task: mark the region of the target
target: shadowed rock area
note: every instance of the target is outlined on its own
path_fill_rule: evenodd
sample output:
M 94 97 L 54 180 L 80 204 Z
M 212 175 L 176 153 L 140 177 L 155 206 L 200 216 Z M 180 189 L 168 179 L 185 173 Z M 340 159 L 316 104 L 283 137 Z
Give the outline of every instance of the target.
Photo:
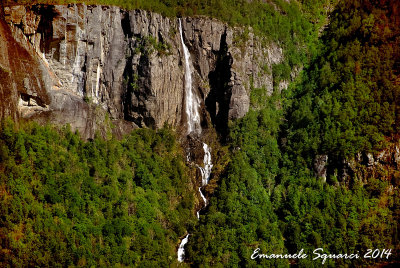
M 161 128 L 165 123 L 178 128 L 184 126 L 184 89 L 183 54 L 179 36 L 177 18 L 165 18 L 159 14 L 140 10 L 127 11 L 114 6 L 71 5 L 44 5 L 4 7 L 4 12 L 1 16 L 1 53 L 0 57 L 1 75 L 0 85 L 3 103 L 0 108 L 1 117 L 10 116 L 14 118 L 36 118 L 40 121 L 61 124 L 70 123 L 73 129 L 78 129 L 85 138 L 91 138 L 96 131 L 105 132 L 106 116 L 117 126 L 113 131 L 122 134 L 136 127 Z M 240 118 L 247 113 L 250 103 L 249 98 L 251 86 L 265 88 L 271 93 L 273 89 L 272 65 L 280 62 L 283 58 L 281 49 L 272 43 L 268 46 L 262 46 L 260 39 L 251 32 L 244 37 L 244 28 L 233 28 L 215 19 L 197 17 L 182 19 L 183 37 L 193 59 L 193 86 L 201 101 L 203 127 L 211 121 L 220 133 L 224 134 L 228 120 Z

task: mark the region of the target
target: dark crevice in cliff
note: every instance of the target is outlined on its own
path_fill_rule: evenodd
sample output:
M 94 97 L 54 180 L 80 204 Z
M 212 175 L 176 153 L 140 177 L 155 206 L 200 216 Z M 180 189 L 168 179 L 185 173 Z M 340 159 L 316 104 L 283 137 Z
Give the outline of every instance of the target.
M 133 35 L 130 26 L 130 18 L 129 13 L 124 11 L 121 15 L 121 25 L 125 38 L 128 43 L 128 49 L 127 53 L 128 57 L 126 59 L 126 63 L 123 75 L 124 79 L 123 87 L 124 87 L 121 98 L 122 100 L 122 111 L 124 120 L 134 122 L 140 126 L 133 116 L 131 115 L 132 107 L 132 98 L 133 92 L 132 83 L 133 79 L 132 72 L 133 74 L 132 66 L 133 50 L 131 46 L 131 39 Z
M 122 17 L 121 22 L 122 29 L 124 33 L 125 37 L 132 38 L 133 36 L 133 35 L 130 24 L 130 20 L 129 13 L 127 12 L 122 12 L 121 17 Z
M 86 91 L 87 85 L 87 75 L 84 75 L 82 79 L 82 91 L 84 96 L 88 97 L 87 90 Z M 85 55 L 84 62 L 83 67 L 82 65 L 81 71 L 85 74 L 87 74 L 88 56 L 88 55 Z
M 4 4 L 2 0 L 0 3 L 0 17 L 4 18 L 5 17 L 4 8 Z
M 49 53 L 50 51 L 50 47 L 52 42 L 53 34 L 53 19 L 57 14 L 54 6 L 48 5 L 50 6 L 39 6 L 37 11 L 40 15 L 41 16 L 39 24 L 37 29 L 37 33 L 41 34 L 42 38 L 40 40 L 40 49 L 42 52 Z
M 341 183 L 341 184 L 349 186 L 349 183 L 353 183 L 354 182 L 348 180 L 349 178 L 353 178 L 355 174 L 353 169 L 352 167 L 346 159 L 340 156 L 329 155 L 328 158 L 329 159 L 326 164 L 326 169 L 327 183 L 334 185 L 336 183 Z M 333 181 L 332 178 L 336 178 Z M 367 163 L 364 164 L 367 165 Z
M 121 24 L 126 38 L 128 38 L 130 45 L 129 58 L 128 56 L 123 76 L 125 89 L 123 96 L 123 109 L 124 119 L 132 122 L 141 127 L 155 127 L 155 120 L 150 115 L 144 103 L 151 95 L 151 81 L 147 78 L 151 76 L 150 71 L 150 64 L 145 41 L 140 36 L 136 37 L 136 41 L 132 41 L 133 34 L 131 30 L 129 13 L 125 13 L 121 20 Z M 136 72 L 134 71 L 133 64 L 133 58 L 135 53 L 140 53 L 139 64 Z
M 132 56 L 127 57 L 127 62 L 125 68 L 123 78 L 124 76 L 124 85 L 125 89 L 122 97 L 123 111 L 124 118 L 125 120 L 133 122 L 139 126 L 142 126 L 142 122 L 141 118 L 138 118 L 134 116 L 135 109 L 136 107 L 133 102 L 133 99 L 136 98 L 134 89 L 132 85 L 133 85 L 133 77 L 132 60 Z
M 151 65 L 148 53 L 141 53 L 138 66 L 137 72 L 134 76 L 133 84 L 134 92 L 136 96 L 139 101 L 138 105 L 135 108 L 139 114 L 141 114 L 143 122 L 144 122 L 145 126 L 150 127 L 155 127 L 155 120 L 150 116 L 147 108 L 145 107 L 144 102 L 151 98 L 152 94 L 151 90 L 152 86 L 151 79 L 148 78 L 151 77 L 150 68 Z
M 133 122 L 139 126 L 141 125 L 141 122 L 136 120 L 132 114 L 132 110 L 134 109 L 134 106 L 132 102 L 132 99 L 134 95 L 134 90 L 132 86 L 133 80 L 132 58 L 133 58 L 131 54 L 127 59 L 126 64 L 124 71 L 123 78 L 124 76 L 124 83 L 123 85 L 124 89 L 122 98 L 123 112 L 124 119 L 128 121 L 132 121 Z
M 221 38 L 220 45 L 220 49 L 217 53 L 217 59 L 215 69 L 209 73 L 210 88 L 210 92 L 205 100 L 206 108 L 210 114 L 211 120 L 216 129 L 221 135 L 222 139 L 227 136 L 228 126 L 228 121 L 229 109 L 230 101 L 232 93 L 229 84 L 231 76 L 231 66 L 233 61 L 232 57 L 228 51 L 228 46 L 226 40 L 226 31 Z
M 20 97 L 24 102 L 28 103 L 28 106 L 35 106 L 46 107 L 46 105 L 44 101 L 39 97 L 37 96 L 33 96 L 29 94 L 24 93 L 20 93 Z

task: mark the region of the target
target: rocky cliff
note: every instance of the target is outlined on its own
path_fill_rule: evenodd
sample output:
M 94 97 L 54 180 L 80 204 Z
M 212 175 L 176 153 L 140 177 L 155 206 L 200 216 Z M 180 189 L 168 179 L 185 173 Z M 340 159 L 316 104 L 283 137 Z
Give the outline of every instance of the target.
M 342 158 L 337 158 L 329 159 L 327 155 L 317 155 L 314 160 L 314 169 L 316 177 L 322 178 L 325 182 L 329 176 L 331 179 L 330 183 L 348 185 L 355 183 L 363 185 L 364 184 L 368 184 L 370 178 L 376 178 L 390 183 L 388 190 L 393 191 L 393 185 L 399 185 L 400 179 L 400 138 L 396 135 L 387 139 L 385 148 L 373 153 L 357 153 L 354 157 L 350 157 L 346 159 Z
M 101 130 L 107 113 L 117 127 L 115 131 L 124 132 L 134 127 L 162 127 L 165 123 L 177 127 L 184 126 L 184 86 L 183 55 L 178 28 L 179 24 L 178 18 L 167 18 L 155 13 L 139 10 L 128 11 L 111 6 L 61 5 L 5 6 L 0 23 L 0 72 L 0 90 L 2 101 L 0 116 L 11 116 L 15 118 L 34 118 L 59 124 L 69 123 L 75 129 L 79 129 L 86 138 L 93 137 L 95 130 Z M 272 65 L 282 60 L 282 51 L 276 44 L 266 42 L 253 34 L 251 29 L 233 28 L 217 20 L 204 17 L 182 18 L 183 37 L 192 57 L 192 72 L 197 93 L 202 100 L 202 124 L 207 125 L 210 121 L 223 132 L 228 120 L 243 117 L 249 109 L 250 87 L 264 87 L 271 93 L 273 89 Z

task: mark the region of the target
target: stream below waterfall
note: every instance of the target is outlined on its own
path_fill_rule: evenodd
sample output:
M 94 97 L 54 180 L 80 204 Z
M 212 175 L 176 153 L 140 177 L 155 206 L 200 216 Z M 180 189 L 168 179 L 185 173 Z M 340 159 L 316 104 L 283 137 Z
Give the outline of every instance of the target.
M 193 134 L 198 137 L 201 133 L 200 115 L 199 111 L 200 105 L 200 101 L 198 97 L 193 90 L 192 82 L 192 78 L 190 64 L 190 54 L 188 49 L 184 42 L 183 38 L 182 27 L 181 19 L 179 19 L 179 27 L 180 37 L 183 49 L 184 54 L 185 68 L 185 108 L 187 119 L 188 130 L 187 134 Z M 209 179 L 211 174 L 212 166 L 213 168 L 210 148 L 207 144 L 203 142 L 204 157 L 203 160 L 203 166 L 197 166 L 201 172 L 202 182 L 202 186 L 198 188 L 201 198 L 203 199 L 204 205 L 201 209 L 196 212 L 198 220 L 200 218 L 200 211 L 207 206 L 207 200 L 203 193 L 201 189 L 208 184 Z M 179 262 L 183 262 L 185 258 L 185 246 L 189 240 L 189 232 L 181 242 L 179 246 L 177 254 Z M 187 157 L 187 159 L 190 160 L 190 152 Z
M 197 213 L 197 218 L 200 219 L 200 211 L 207 206 L 207 200 L 201 190 L 201 188 L 207 185 L 211 174 L 211 172 L 213 165 L 212 166 L 211 152 L 209 146 L 205 143 L 203 143 L 204 156 L 203 161 L 203 167 L 199 166 L 198 167 L 201 172 L 202 180 L 202 185 L 203 186 L 198 188 L 200 194 L 204 202 L 204 206 L 199 210 L 195 213 Z M 185 251 L 184 248 L 188 240 L 190 234 L 187 234 L 186 236 L 181 242 L 178 249 L 178 261 L 183 263 L 185 255 Z

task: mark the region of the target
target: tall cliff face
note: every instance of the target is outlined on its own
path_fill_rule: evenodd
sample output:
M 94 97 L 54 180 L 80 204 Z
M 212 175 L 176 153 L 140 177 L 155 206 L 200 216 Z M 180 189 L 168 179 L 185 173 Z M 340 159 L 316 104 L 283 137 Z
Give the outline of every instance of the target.
M 4 22 L 1 18 L 1 67 L 1 89 L 9 93 L 9 107 L 2 106 L 1 117 L 11 114 L 15 117 L 31 117 L 62 124 L 69 123 L 89 138 L 99 129 L 105 113 L 109 113 L 121 132 L 137 126 L 162 127 L 165 123 L 178 127 L 184 125 L 184 81 L 183 52 L 179 38 L 178 19 L 162 17 L 158 14 L 140 10 L 126 11 L 117 7 L 76 5 L 46 6 L 45 5 L 4 7 Z M 264 87 L 271 93 L 273 89 L 272 64 L 282 61 L 282 50 L 273 44 L 266 45 L 250 31 L 240 28 L 232 28 L 217 20 L 203 17 L 182 19 L 184 41 L 192 54 L 194 83 L 197 91 L 202 100 L 202 110 L 203 124 L 207 124 L 209 117 L 219 130 L 224 130 L 228 120 L 243 117 L 249 109 L 250 86 Z M 21 52 L 5 51 L 10 47 Z

